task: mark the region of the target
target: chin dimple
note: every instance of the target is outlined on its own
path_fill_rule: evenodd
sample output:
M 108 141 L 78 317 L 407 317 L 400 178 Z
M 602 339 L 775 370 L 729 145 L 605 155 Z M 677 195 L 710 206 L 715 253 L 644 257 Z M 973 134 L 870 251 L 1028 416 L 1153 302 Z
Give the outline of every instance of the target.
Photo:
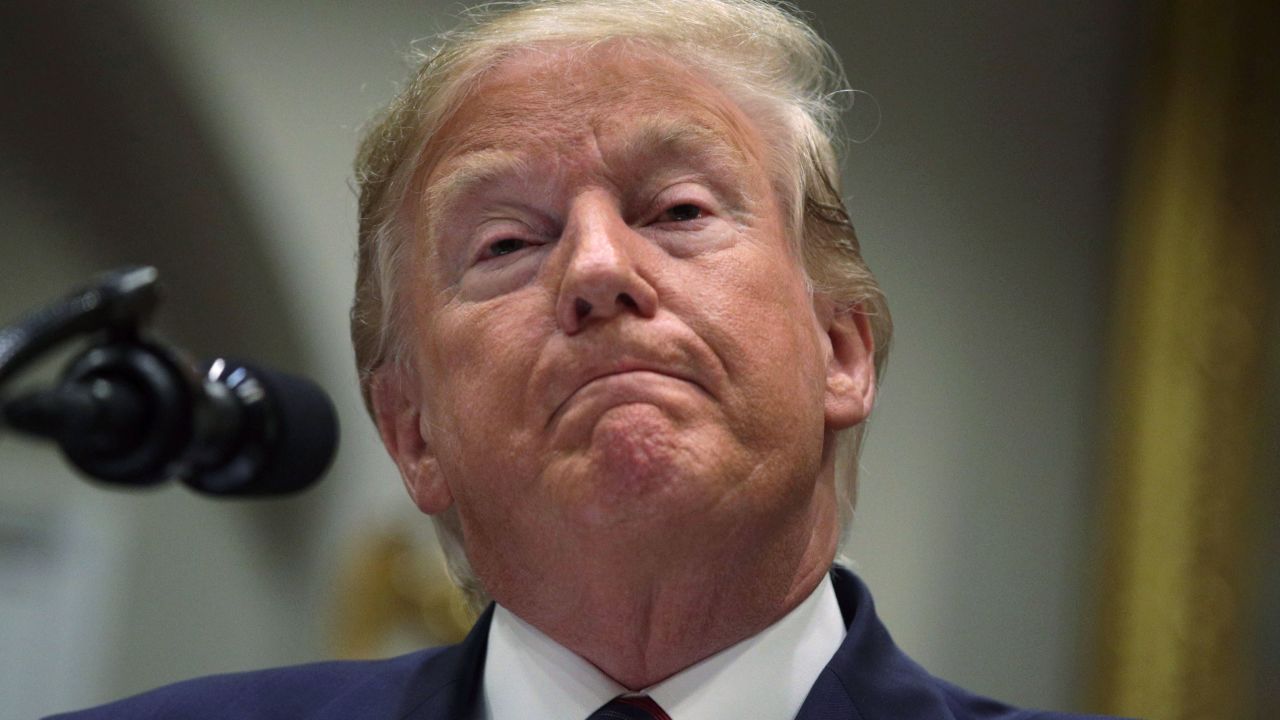
M 657 483 L 662 484 L 674 474 L 678 457 L 678 431 L 660 409 L 651 405 L 636 403 L 612 408 L 598 419 L 591 438 L 592 451 L 598 454 L 604 470 L 620 481 L 619 489 L 637 489 Z

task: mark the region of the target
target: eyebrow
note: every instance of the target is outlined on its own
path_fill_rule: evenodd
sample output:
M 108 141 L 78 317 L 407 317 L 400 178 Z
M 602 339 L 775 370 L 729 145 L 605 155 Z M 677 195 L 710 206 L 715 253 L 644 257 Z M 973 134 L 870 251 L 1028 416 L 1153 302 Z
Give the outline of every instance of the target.
M 429 183 L 422 198 L 427 210 L 428 227 L 433 226 L 435 217 L 440 211 L 450 207 L 479 188 L 487 185 L 500 178 L 527 173 L 528 163 L 525 157 L 517 153 L 504 150 L 485 149 L 469 152 L 448 162 L 447 170 L 441 177 Z
M 750 159 L 741 148 L 722 132 L 687 120 L 655 115 L 637 117 L 622 139 L 621 148 L 624 157 L 650 158 L 648 162 L 674 157 L 685 163 L 704 164 L 715 170 L 721 170 L 735 174 L 745 172 L 751 164 Z
M 631 120 L 618 146 L 623 158 L 641 158 L 646 166 L 666 163 L 672 157 L 685 166 L 705 166 L 712 171 L 737 176 L 749 169 L 750 161 L 744 151 L 719 131 L 684 119 L 648 114 Z M 485 148 L 468 152 L 446 161 L 444 174 L 430 182 L 421 197 L 427 212 L 423 215 L 428 236 L 433 234 L 440 215 L 478 190 L 501 179 L 528 175 L 530 168 L 529 157 L 521 152 L 491 148 Z

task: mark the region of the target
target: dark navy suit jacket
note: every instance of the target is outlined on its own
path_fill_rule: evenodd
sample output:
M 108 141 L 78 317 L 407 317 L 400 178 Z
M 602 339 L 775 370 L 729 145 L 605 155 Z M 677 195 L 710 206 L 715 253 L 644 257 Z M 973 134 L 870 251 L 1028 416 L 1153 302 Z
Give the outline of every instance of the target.
M 468 720 L 477 709 L 492 611 L 490 607 L 460 644 L 418 652 L 389 660 L 332 662 L 203 678 L 174 684 L 125 700 L 81 712 L 55 716 L 63 720 L 303 720 Z M 836 566 L 831 575 L 849 634 L 819 677 L 800 710 L 797 720 L 1062 720 L 1079 716 L 1021 710 L 973 694 L 933 677 L 899 650 L 877 617 L 867 587 L 849 571 Z

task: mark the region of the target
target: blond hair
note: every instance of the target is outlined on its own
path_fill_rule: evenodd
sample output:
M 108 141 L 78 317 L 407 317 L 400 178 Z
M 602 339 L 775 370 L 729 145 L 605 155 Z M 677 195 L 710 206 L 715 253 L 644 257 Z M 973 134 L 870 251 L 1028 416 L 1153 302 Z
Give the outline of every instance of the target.
M 439 132 L 486 72 L 516 52 L 537 46 L 590 47 L 605 42 L 635 43 L 671 56 L 699 71 L 742 105 L 771 141 L 773 185 L 790 221 L 789 228 L 813 291 L 830 297 L 840 309 L 856 308 L 868 317 L 874 342 L 877 378 L 885 371 L 892 326 L 885 298 L 862 256 L 857 238 L 839 191 L 838 138 L 840 98 L 847 90 L 841 64 L 831 47 L 789 6 L 756 0 L 537 0 L 488 4 L 467 13 L 461 27 L 438 37 L 434 47 L 419 55 L 416 73 L 366 133 L 355 166 L 360 198 L 357 283 L 351 315 L 351 330 L 362 393 L 369 412 L 374 372 L 387 363 L 406 363 L 404 303 L 399 297 L 413 214 L 414 189 Z M 847 531 L 856 496 L 856 466 L 864 425 L 843 432 L 837 452 L 837 486 L 841 526 Z M 450 510 L 438 519 L 437 527 L 454 578 L 475 603 L 484 601 L 484 591 L 467 564 L 457 514 Z

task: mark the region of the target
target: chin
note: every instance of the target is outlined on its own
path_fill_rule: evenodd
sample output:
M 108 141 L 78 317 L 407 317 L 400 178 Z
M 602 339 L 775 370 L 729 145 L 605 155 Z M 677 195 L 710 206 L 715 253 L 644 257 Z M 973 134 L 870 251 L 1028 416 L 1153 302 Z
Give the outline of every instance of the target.
M 651 406 L 635 405 L 612 410 L 596 423 L 588 449 L 561 478 L 572 500 L 563 506 L 578 517 L 569 519 L 590 527 L 612 527 L 632 525 L 639 529 L 653 520 L 667 520 L 673 515 L 700 511 L 715 499 L 719 479 L 726 474 L 723 463 L 726 453 L 717 451 L 723 444 L 693 429 L 680 427 L 658 409 Z

